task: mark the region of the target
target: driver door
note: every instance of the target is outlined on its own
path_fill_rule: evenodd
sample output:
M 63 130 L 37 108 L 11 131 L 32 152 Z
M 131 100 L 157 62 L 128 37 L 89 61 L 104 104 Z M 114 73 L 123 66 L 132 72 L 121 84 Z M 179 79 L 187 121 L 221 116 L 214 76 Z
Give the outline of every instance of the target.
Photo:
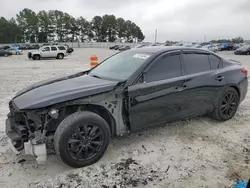
M 50 57 L 51 53 L 51 51 L 50 47 L 45 47 L 42 49 L 41 56 L 41 57 L 45 58 Z
M 158 124 L 161 124 L 165 122 L 171 121 L 177 118 L 180 118 L 183 114 L 186 99 L 182 91 L 184 88 L 183 84 L 185 81 L 182 76 L 183 72 L 180 51 L 175 53 L 167 54 L 161 56 L 151 63 L 145 72 L 143 78 L 141 77 L 139 82 L 133 85 L 128 87 L 129 103 L 129 111 L 130 125 L 132 130 L 139 129 Z

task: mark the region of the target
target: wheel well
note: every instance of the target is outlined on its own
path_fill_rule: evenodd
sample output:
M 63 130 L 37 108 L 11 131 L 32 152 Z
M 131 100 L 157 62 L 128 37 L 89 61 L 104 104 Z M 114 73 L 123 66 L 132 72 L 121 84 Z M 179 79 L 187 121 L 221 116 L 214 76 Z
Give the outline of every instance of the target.
M 237 92 L 240 99 L 241 95 L 240 97 L 240 91 L 238 87 L 236 86 L 231 86 L 231 88 L 235 89 Z
M 111 114 L 105 107 L 97 105 L 86 105 L 85 107 L 84 105 L 84 110 L 87 110 L 95 113 L 102 117 L 108 124 L 110 128 L 111 134 L 113 136 L 115 136 L 116 132 L 116 124 L 114 119 Z
M 58 53 L 57 56 L 61 54 L 62 55 L 64 56 L 64 54 L 62 53 Z
M 78 111 L 90 111 L 94 113 L 95 113 L 103 118 L 108 124 L 110 128 L 111 134 L 113 136 L 117 135 L 116 134 L 116 124 L 114 119 L 110 112 L 104 107 L 102 106 L 90 104 L 85 104 L 87 105 L 81 105 L 67 106 L 61 109 L 61 114 L 60 121 L 61 121 L 65 118 L 71 114 L 72 114 Z M 55 124 L 59 124 L 61 122 L 59 122 Z

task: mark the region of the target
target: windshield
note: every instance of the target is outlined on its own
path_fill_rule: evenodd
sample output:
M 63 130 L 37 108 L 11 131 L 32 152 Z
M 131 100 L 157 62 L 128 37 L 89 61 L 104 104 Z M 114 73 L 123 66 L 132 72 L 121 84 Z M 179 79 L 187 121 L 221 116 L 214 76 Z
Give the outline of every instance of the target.
M 104 62 L 90 72 L 89 75 L 98 77 L 103 78 L 118 80 L 123 81 L 123 80 L 127 80 L 150 56 L 150 54 L 146 53 L 139 53 L 132 51 L 126 51 L 117 54 L 104 61 Z

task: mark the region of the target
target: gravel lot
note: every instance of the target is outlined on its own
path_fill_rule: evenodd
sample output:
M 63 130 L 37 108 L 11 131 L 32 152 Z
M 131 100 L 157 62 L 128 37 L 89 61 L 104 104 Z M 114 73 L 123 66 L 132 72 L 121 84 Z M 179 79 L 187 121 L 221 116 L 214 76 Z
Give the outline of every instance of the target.
M 195 187 L 209 187 L 213 188 L 230 187 L 234 184 L 237 178 L 245 180 L 250 176 L 250 122 L 250 92 L 239 108 L 238 112 L 232 120 L 226 122 L 220 123 L 207 117 L 199 117 L 189 120 L 176 122 L 162 126 L 153 128 L 132 134 L 126 137 L 118 138 L 113 139 L 108 150 L 103 158 L 97 163 L 89 167 L 75 170 L 65 165 L 54 155 L 52 150 L 45 165 L 37 165 L 34 157 L 24 156 L 15 156 L 9 149 L 7 145 L 7 139 L 4 133 L 4 123 L 8 109 L 8 102 L 15 94 L 19 90 L 35 82 L 56 76 L 66 75 L 84 70 L 89 67 L 89 57 L 96 54 L 101 60 L 116 52 L 111 50 L 101 49 L 75 49 L 74 53 L 63 60 L 48 60 L 38 61 L 28 60 L 27 55 L 15 56 L 0 59 L 0 178 L 0 187 L 10 188 L 15 187 L 67 187 L 71 188 L 80 187 L 155 187 L 159 188 L 172 187 L 186 187 L 190 188 Z M 232 52 L 224 52 L 220 54 L 226 58 L 241 61 L 250 71 L 250 56 L 234 56 Z

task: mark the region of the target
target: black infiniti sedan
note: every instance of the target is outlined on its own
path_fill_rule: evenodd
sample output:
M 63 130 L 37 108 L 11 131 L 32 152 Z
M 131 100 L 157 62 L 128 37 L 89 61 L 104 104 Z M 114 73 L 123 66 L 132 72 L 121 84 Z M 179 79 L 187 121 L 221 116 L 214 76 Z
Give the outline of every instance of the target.
M 244 46 L 243 46 L 234 51 L 234 54 L 237 55 L 250 55 L 250 45 L 246 45 Z
M 104 154 L 109 144 L 111 136 L 121 136 L 136 130 L 176 120 L 183 119 L 205 114 L 209 114 L 218 121 L 225 121 L 231 119 L 235 114 L 240 104 L 245 98 L 248 86 L 247 71 L 240 62 L 225 59 L 210 51 L 181 47 L 146 47 L 144 48 L 136 48 L 115 54 L 102 62 L 91 70 L 65 77 L 48 80 L 35 84 L 17 93 L 15 97 L 9 103 L 10 112 L 6 121 L 6 132 L 11 141 L 11 145 L 15 152 L 26 151 L 35 155 L 38 162 L 45 161 L 47 137 L 52 136 L 54 141 L 54 146 L 57 153 L 66 164 L 73 167 L 83 167 L 97 162 Z

